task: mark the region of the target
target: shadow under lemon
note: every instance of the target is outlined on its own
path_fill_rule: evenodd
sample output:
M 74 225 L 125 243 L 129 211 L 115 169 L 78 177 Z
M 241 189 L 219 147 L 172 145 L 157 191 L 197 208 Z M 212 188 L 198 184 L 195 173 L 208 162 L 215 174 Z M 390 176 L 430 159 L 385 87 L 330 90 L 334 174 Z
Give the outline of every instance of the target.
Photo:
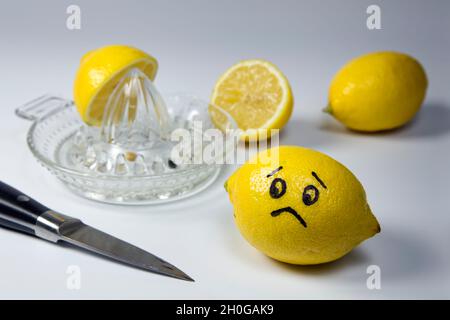
M 395 285 L 396 281 L 403 281 L 409 279 L 412 281 L 419 277 L 424 277 L 432 275 L 441 264 L 438 256 L 434 254 L 430 245 L 416 237 L 414 233 L 408 232 L 405 230 L 399 231 L 384 227 L 383 232 L 365 242 L 361 245 L 355 248 L 346 255 L 339 259 L 334 261 L 316 265 L 295 265 L 281 262 L 259 253 L 264 257 L 264 261 L 271 265 L 281 273 L 289 273 L 300 276 L 308 276 L 321 277 L 336 276 L 343 280 L 350 281 L 353 283 L 361 282 L 363 286 L 370 275 L 367 272 L 367 268 L 372 265 L 376 265 L 380 267 L 382 285 L 390 286 Z M 233 252 L 238 255 L 247 260 L 252 260 L 241 255 L 247 255 L 249 250 L 257 250 L 253 248 L 249 249 L 244 249 L 246 244 L 241 243 L 245 240 L 241 239 L 236 239 Z
M 320 130 L 332 133 L 355 135 L 373 136 L 377 137 L 390 136 L 395 139 L 432 138 L 450 133 L 450 106 L 443 103 L 435 102 L 430 102 L 423 105 L 412 121 L 401 127 L 389 130 L 371 133 L 366 133 L 348 129 L 336 120 L 329 117 L 323 120 L 320 126 Z

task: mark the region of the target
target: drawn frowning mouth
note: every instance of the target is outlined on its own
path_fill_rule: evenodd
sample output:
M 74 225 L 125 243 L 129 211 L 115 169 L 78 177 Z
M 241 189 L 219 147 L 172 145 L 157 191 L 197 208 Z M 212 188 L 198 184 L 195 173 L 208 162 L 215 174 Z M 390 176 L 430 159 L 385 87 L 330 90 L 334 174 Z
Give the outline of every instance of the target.
M 306 229 L 307 225 L 305 221 L 293 208 L 289 207 L 285 207 L 283 208 L 282 208 L 272 211 L 271 214 L 272 217 L 276 217 L 285 212 L 292 214 Z

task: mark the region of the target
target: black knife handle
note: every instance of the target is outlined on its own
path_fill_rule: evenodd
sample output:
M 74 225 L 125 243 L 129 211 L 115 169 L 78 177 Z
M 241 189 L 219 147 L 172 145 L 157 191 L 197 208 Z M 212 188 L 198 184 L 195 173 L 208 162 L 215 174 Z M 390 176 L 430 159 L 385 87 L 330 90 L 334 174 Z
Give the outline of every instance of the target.
M 50 209 L 26 195 L 10 186 L 0 181 L 0 225 L 20 231 L 34 234 L 34 230 L 38 217 L 44 213 L 50 210 Z

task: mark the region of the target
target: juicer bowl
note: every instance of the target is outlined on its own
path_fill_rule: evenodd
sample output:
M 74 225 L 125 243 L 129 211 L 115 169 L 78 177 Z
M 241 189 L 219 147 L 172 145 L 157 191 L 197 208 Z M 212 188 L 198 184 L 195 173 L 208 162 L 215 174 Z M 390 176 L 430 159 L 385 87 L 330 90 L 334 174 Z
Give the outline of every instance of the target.
M 215 163 L 198 163 L 186 164 L 178 166 L 172 162 L 167 163 L 165 158 L 158 159 L 158 155 L 152 160 L 156 168 L 138 171 L 136 159 L 124 157 L 120 158 L 122 162 L 113 164 L 117 167 L 122 164 L 129 170 L 124 173 L 119 173 L 111 169 L 101 170 L 98 164 L 95 170 L 84 168 L 80 163 L 88 159 L 81 159 L 79 164 L 76 159 L 76 151 L 80 132 L 92 129 L 82 122 L 72 101 L 52 96 L 42 96 L 15 110 L 19 117 L 34 121 L 27 135 L 27 142 L 30 149 L 39 162 L 67 186 L 72 191 L 84 197 L 102 202 L 118 204 L 156 204 L 181 199 L 202 191 L 214 181 L 220 172 L 222 165 Z M 226 112 L 199 99 L 194 96 L 185 94 L 175 94 L 166 97 L 167 110 L 174 124 L 178 126 L 189 126 L 192 121 L 197 120 L 201 121 L 205 129 L 214 128 L 209 116 L 212 107 L 215 112 L 219 112 L 228 118 L 229 128 L 237 128 L 231 117 Z M 226 148 L 220 150 L 227 152 Z

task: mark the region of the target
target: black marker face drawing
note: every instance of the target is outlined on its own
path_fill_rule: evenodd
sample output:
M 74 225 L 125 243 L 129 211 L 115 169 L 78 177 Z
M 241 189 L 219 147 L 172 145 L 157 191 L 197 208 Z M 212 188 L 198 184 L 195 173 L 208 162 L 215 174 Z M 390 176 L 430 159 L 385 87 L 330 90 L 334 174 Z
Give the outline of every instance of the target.
M 285 180 L 278 177 L 273 179 L 270 186 L 269 191 L 270 197 L 274 199 L 279 199 L 283 197 L 288 190 L 288 186 Z M 301 197 L 303 204 L 307 206 L 311 206 L 318 202 L 320 197 L 320 193 L 318 188 L 314 185 L 307 185 L 303 190 Z M 296 210 L 289 206 L 278 209 L 271 212 L 271 217 L 276 217 L 283 213 L 288 213 L 293 215 L 300 223 L 303 227 L 307 228 L 307 223 L 302 217 Z M 326 185 L 319 177 L 316 172 L 312 171 L 311 174 L 312 176 L 318 183 L 322 188 L 327 189 Z M 278 173 L 284 167 L 280 166 L 267 175 L 266 177 L 270 178 Z

